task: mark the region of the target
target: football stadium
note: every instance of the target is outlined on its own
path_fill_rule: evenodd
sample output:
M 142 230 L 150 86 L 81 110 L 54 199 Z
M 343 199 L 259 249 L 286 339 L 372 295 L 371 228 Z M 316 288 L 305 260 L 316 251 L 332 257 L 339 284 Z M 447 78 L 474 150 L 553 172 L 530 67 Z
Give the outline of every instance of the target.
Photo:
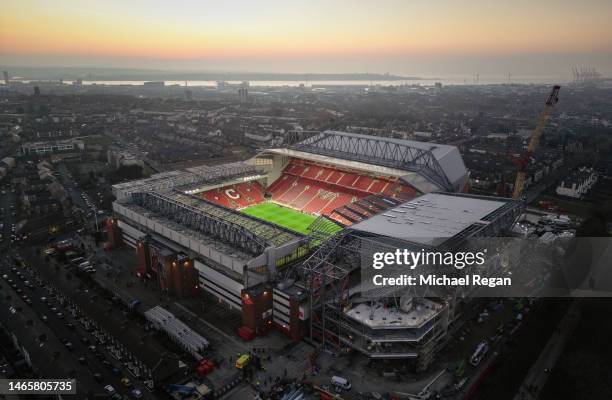
M 426 370 L 462 315 L 462 301 L 455 296 L 419 298 L 387 289 L 365 287 L 361 285 L 359 253 L 365 248 L 385 250 L 391 245 L 434 247 L 431 243 L 420 243 L 418 238 L 439 237 L 435 246 L 451 246 L 468 237 L 504 235 L 521 213 L 521 203 L 504 198 L 491 198 L 462 194 L 469 176 L 456 146 L 331 131 L 313 133 L 291 132 L 282 147 L 261 150 L 256 156 L 246 161 L 213 166 L 201 166 L 157 174 L 145 179 L 114 185 L 114 216 L 107 221 L 108 238 L 113 246 L 128 246 L 136 250 L 137 274 L 176 296 L 210 296 L 242 314 L 242 326 L 237 334 L 247 340 L 276 328 L 298 342 L 304 338 L 331 352 L 350 349 L 373 359 L 400 359 L 410 361 L 416 370 Z

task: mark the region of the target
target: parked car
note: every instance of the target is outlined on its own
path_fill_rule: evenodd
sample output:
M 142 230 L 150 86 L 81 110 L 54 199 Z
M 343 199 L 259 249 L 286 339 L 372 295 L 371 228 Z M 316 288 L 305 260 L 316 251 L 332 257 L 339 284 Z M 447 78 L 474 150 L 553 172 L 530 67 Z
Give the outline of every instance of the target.
M 352 386 L 349 380 L 343 377 L 339 376 L 332 376 L 331 380 L 331 384 L 334 386 L 341 388 L 345 390 L 350 390 Z

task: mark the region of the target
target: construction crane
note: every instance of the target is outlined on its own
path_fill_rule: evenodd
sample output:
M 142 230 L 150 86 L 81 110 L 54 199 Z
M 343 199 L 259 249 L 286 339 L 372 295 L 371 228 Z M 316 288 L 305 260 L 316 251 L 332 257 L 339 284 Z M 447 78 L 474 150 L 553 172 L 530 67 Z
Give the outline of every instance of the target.
M 540 114 L 537 124 L 532 134 L 526 151 L 518 161 L 518 171 L 514 185 L 513 198 L 515 200 L 519 199 L 523 191 L 527 167 L 529 163 L 531 156 L 535 150 L 539 143 L 545 126 L 551 111 L 554 106 L 558 101 L 558 94 L 560 89 L 560 85 L 554 85 L 552 90 L 546 101 L 544 110 Z

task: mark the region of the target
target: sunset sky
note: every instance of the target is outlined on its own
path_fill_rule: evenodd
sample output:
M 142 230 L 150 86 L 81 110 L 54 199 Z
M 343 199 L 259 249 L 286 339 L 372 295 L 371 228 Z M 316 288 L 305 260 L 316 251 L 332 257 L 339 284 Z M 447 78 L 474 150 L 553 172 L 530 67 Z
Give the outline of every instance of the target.
M 139 67 L 210 70 L 283 72 L 389 72 L 398 74 L 480 72 L 484 73 L 555 74 L 568 73 L 573 65 L 591 65 L 612 76 L 612 0 L 569 1 L 563 0 L 462 1 L 420 0 L 331 0 L 259 1 L 255 0 L 179 1 L 112 0 L 100 1 L 57 0 L 53 1 L 20 0 L 3 3 L 0 12 L 0 65 Z

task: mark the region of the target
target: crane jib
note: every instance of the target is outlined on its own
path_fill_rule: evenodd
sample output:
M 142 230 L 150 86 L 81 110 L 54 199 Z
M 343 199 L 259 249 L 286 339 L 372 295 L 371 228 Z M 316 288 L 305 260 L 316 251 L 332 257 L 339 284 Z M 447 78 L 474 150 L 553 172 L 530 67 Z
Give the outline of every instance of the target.
M 553 107 L 558 101 L 558 96 L 560 89 L 560 85 L 554 85 L 546 101 L 544 110 L 541 113 L 539 117 L 538 122 L 531 136 L 528 146 L 519 163 L 516 180 L 514 186 L 513 199 L 519 199 L 523 191 L 527 166 L 530 158 L 538 145 L 550 112 Z

